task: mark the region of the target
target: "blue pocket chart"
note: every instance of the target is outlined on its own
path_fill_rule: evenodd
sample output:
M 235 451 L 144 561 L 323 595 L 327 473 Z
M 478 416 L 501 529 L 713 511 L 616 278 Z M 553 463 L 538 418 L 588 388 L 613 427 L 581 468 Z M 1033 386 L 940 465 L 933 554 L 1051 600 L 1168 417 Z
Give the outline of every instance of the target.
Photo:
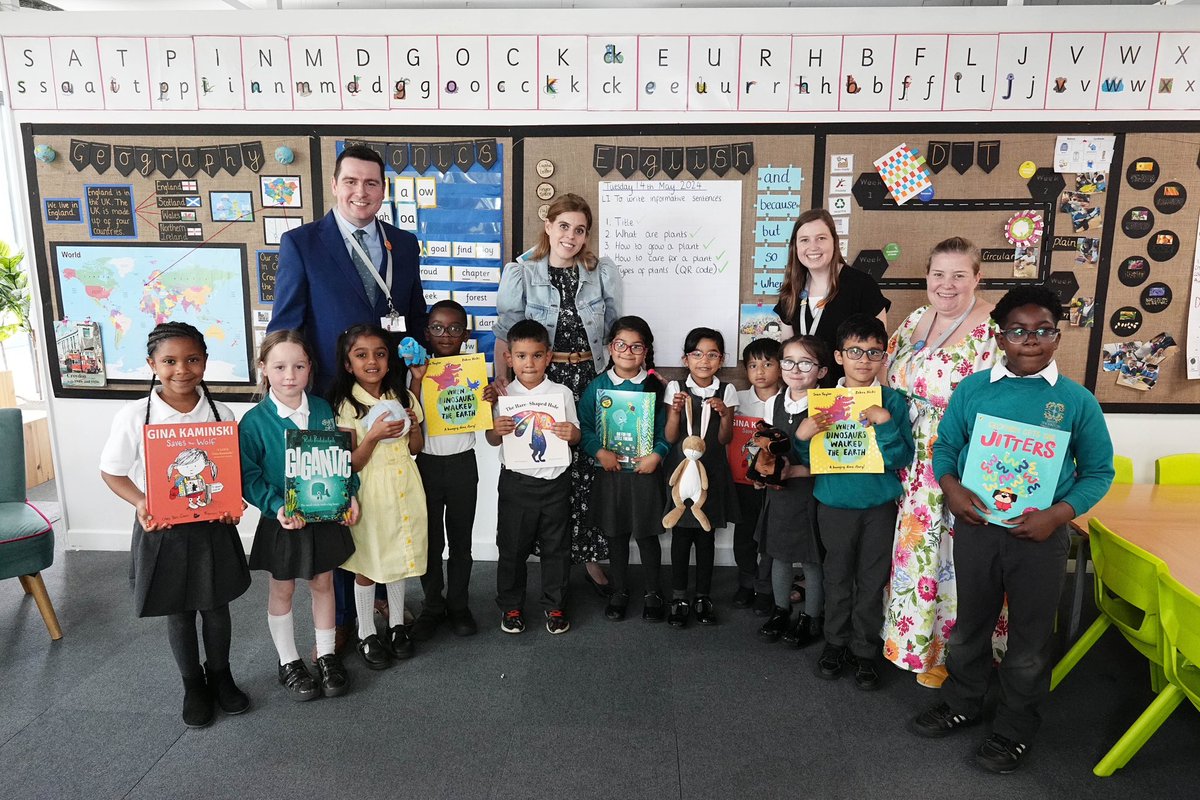
M 773 244 L 786 244 L 790 239 L 792 224 L 786 221 L 768 221 L 758 220 L 755 227 L 755 241 Z
M 803 181 L 802 170 L 798 167 L 793 166 L 781 167 L 767 167 L 758 167 L 757 191 L 773 191 L 780 191 L 784 190 L 795 191 L 801 190 Z
M 787 247 L 758 245 L 754 249 L 753 265 L 754 269 L 785 270 L 787 261 Z

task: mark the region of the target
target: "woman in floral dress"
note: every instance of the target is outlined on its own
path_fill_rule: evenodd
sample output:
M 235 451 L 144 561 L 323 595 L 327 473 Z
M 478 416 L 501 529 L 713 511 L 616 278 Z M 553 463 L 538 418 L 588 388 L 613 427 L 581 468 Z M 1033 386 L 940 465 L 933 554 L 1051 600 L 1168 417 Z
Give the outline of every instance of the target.
M 957 593 L 952 551 L 952 527 L 933 469 L 933 448 L 939 423 L 956 386 L 976 370 L 990 369 L 996 357 L 995 324 L 990 318 L 992 304 L 979 300 L 975 294 L 980 278 L 980 252 L 970 241 L 955 237 L 935 245 L 927 265 L 927 291 L 929 302 L 909 315 L 889 340 L 888 384 L 907 395 L 916 448 L 913 463 L 899 473 L 905 491 L 900 502 L 894 546 L 891 580 L 885 594 L 886 610 L 883 633 L 885 657 L 898 667 L 917 673 L 921 684 L 936 689 L 945 680 L 945 648 L 957 616 Z M 993 642 L 997 657 L 1003 652 L 1007 613 L 999 620 Z

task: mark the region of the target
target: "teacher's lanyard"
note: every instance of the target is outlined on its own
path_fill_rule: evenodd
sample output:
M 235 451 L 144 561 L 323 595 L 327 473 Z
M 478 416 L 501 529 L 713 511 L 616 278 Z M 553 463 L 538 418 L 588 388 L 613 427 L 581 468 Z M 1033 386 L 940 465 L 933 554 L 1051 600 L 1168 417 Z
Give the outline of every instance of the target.
M 806 310 L 810 308 L 809 295 L 807 288 L 802 291 L 801 296 L 799 320 L 799 335 L 815 335 L 825 309 L 825 305 L 819 303 L 812 313 L 812 320 L 811 331 L 808 324 Z
M 963 314 L 951 321 L 950 327 L 945 330 L 941 336 L 931 343 L 924 339 L 920 339 L 914 342 L 914 353 L 919 353 L 928 346 L 931 353 L 935 351 L 942 346 L 953 332 L 957 330 L 971 313 L 976 303 L 976 298 L 972 297 L 971 303 Z M 937 320 L 938 312 L 934 309 L 934 315 L 926 334 L 927 339 Z
M 386 284 L 374 266 L 373 260 L 354 236 L 349 237 L 350 244 L 365 264 L 369 266 L 369 271 L 384 294 L 388 305 L 388 317 L 395 318 L 400 316 L 393 306 L 391 295 L 391 286 L 394 280 L 394 272 L 392 262 L 392 256 L 390 244 L 387 240 L 378 221 L 376 221 L 377 232 L 383 245 L 386 255 L 386 269 L 388 276 L 388 280 Z

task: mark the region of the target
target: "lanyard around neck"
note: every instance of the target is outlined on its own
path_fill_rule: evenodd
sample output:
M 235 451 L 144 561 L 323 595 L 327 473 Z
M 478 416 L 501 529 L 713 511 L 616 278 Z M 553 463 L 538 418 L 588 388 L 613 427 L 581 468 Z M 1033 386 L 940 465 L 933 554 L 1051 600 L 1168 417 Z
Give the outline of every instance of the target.
M 950 326 L 933 342 L 927 342 L 929 335 L 937 321 L 938 312 L 934 309 L 934 315 L 926 332 L 926 338 L 920 339 L 913 343 L 914 353 L 919 353 L 928 346 L 932 353 L 942 346 L 953 332 L 958 329 L 971 313 L 976 303 L 976 298 L 972 297 L 971 303 L 963 314 L 951 321 Z
M 391 297 L 391 287 L 394 281 L 394 274 L 391 249 L 388 244 L 380 223 L 376 219 L 376 228 L 386 254 L 386 269 L 389 280 L 385 283 L 374 266 L 374 262 L 353 234 L 349 238 L 350 244 L 369 269 L 368 270 L 382 291 L 387 301 L 390 316 L 398 315 L 394 308 Z

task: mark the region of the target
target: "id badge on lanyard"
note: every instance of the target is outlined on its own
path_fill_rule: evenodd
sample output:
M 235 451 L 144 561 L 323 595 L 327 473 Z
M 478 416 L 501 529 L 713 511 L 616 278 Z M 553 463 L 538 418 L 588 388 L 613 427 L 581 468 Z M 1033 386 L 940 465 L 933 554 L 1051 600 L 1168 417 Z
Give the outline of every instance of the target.
M 392 246 L 383 231 L 381 225 L 377 219 L 376 224 L 378 233 L 383 244 L 386 255 L 386 269 L 388 277 L 388 283 L 384 282 L 377 270 L 371 268 L 370 272 L 383 293 L 388 304 L 388 313 L 380 318 L 380 326 L 390 332 L 402 333 L 406 331 L 405 318 L 397 312 L 393 304 L 391 294 L 391 286 L 394 281 Z M 365 264 L 370 265 L 374 262 L 353 236 L 348 240 Z

